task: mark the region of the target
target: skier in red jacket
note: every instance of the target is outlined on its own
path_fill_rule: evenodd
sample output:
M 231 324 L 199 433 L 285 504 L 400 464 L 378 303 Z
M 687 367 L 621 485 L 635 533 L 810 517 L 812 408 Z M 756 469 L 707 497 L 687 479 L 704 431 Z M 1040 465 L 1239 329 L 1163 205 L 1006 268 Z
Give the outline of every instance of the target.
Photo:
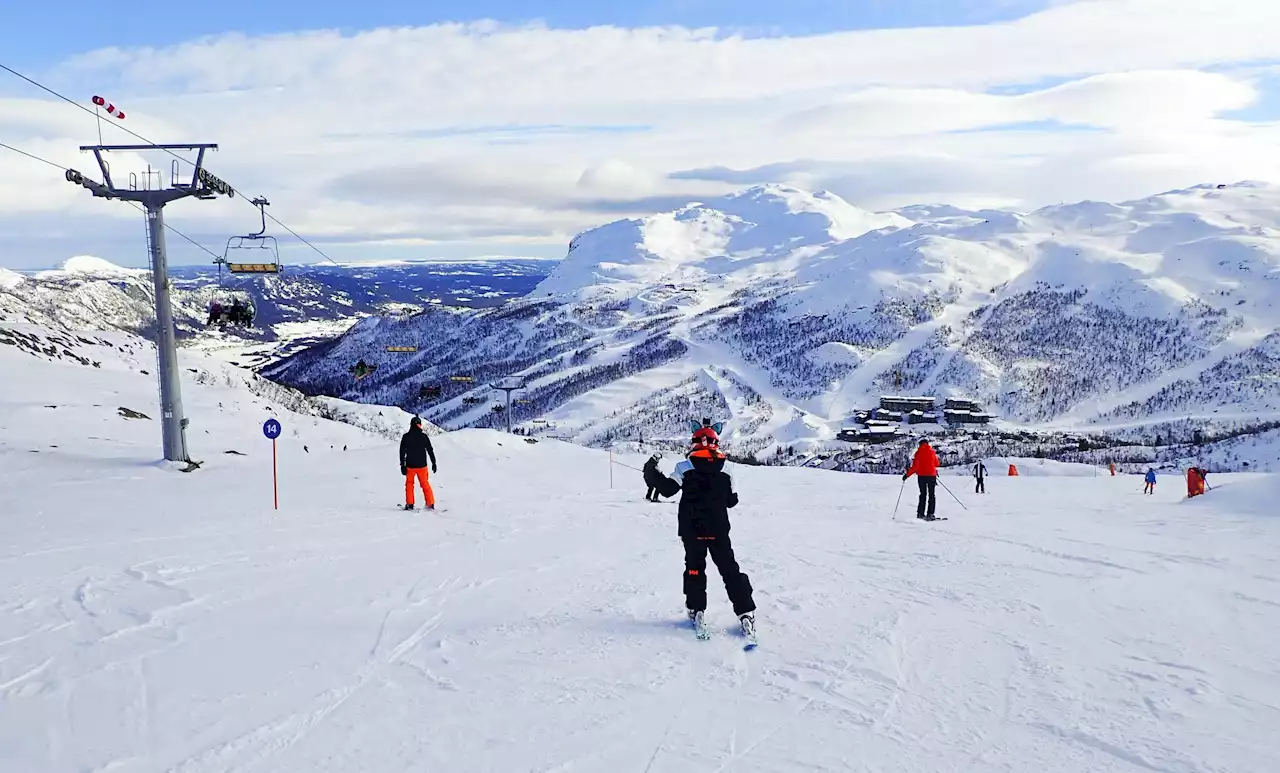
M 936 453 L 927 440 L 921 440 L 910 467 L 902 476 L 904 482 L 913 474 L 918 477 L 919 495 L 916 518 L 931 521 L 936 519 L 936 490 L 939 459 Z

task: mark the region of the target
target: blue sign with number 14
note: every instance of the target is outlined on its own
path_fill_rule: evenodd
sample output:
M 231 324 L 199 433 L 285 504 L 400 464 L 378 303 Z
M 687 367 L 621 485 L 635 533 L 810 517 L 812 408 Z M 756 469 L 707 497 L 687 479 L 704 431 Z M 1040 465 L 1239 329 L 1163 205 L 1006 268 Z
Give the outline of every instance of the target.
M 263 426 L 263 434 L 268 439 L 274 440 L 278 438 L 282 431 L 282 424 L 273 418 L 266 421 Z

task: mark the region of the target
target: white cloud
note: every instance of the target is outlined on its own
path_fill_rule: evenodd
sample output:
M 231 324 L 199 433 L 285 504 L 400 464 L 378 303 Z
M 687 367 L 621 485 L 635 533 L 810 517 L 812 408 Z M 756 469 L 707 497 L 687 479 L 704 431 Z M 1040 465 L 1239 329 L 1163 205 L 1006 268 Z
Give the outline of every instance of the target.
M 949 89 L 868 89 L 827 105 L 803 111 L 783 119 L 781 127 L 804 135 L 829 134 L 888 137 L 968 130 L 995 126 L 1052 121 L 1065 125 L 1114 128 L 1185 126 L 1254 104 L 1259 95 L 1252 86 L 1221 74 L 1182 70 L 1102 74 L 1014 97 Z
M 41 77 L 77 96 L 89 82 L 128 111 L 128 125 L 156 140 L 219 142 L 212 169 L 248 194 L 268 193 L 275 213 L 305 234 L 371 245 L 465 244 L 482 254 L 494 243 L 563 244 L 574 231 L 620 214 L 721 193 L 739 182 L 770 179 L 829 188 L 869 206 L 951 197 L 1031 206 L 1064 199 L 1125 197 L 1208 180 L 1280 179 L 1274 125 L 1252 125 L 1223 117 L 1260 98 L 1254 83 L 1280 60 L 1280 4 L 1266 0 L 1083 0 L 1007 23 L 972 27 L 859 31 L 807 37 L 748 39 L 683 28 L 562 30 L 480 24 L 373 30 L 352 35 L 323 31 L 256 37 L 231 35 L 159 49 L 103 49 L 64 63 Z M 123 206 L 90 199 L 47 168 L 5 155 L 0 206 L 0 264 L 16 264 L 15 251 L 41 252 L 38 234 L 6 227 L 14 214 L 48 213 L 94 225 L 107 238 L 136 239 L 130 228 L 101 227 L 135 214 Z M 56 102 L 14 97 L 0 100 L 0 139 L 85 171 L 93 167 L 74 147 L 97 138 L 93 119 Z M 170 219 L 203 234 L 237 232 L 252 226 L 253 211 L 241 204 L 189 202 Z M 712 166 L 741 172 L 679 176 L 669 174 Z M 1011 124 L 1045 124 L 1035 131 L 992 131 Z M 0 81 L 5 94 L 29 96 Z

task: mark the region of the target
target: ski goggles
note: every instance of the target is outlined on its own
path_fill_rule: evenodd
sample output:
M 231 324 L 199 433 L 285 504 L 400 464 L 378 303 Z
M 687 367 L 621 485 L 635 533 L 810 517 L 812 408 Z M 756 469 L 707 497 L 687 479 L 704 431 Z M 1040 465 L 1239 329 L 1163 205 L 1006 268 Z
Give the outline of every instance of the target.
M 694 435 L 691 442 L 691 446 L 695 448 L 718 448 L 718 437 L 709 433 L 699 433 Z

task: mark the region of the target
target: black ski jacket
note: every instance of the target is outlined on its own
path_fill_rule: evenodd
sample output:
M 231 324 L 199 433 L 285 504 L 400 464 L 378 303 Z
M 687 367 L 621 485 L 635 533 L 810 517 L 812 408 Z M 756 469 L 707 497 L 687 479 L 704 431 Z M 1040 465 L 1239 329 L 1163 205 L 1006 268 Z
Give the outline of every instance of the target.
M 430 465 L 434 468 L 436 464 L 433 448 L 428 435 L 418 427 L 413 427 L 403 435 L 400 447 L 400 464 L 402 468 L 420 469 L 428 467 L 428 457 L 430 460 Z
M 693 455 L 688 458 L 693 467 L 685 471 L 679 482 L 652 468 L 645 471 L 645 482 L 666 498 L 682 492 L 678 510 L 678 533 L 681 538 L 708 538 L 727 537 L 731 527 L 727 511 L 738 504 L 738 496 L 732 489 L 732 478 L 722 470 L 726 459 Z

